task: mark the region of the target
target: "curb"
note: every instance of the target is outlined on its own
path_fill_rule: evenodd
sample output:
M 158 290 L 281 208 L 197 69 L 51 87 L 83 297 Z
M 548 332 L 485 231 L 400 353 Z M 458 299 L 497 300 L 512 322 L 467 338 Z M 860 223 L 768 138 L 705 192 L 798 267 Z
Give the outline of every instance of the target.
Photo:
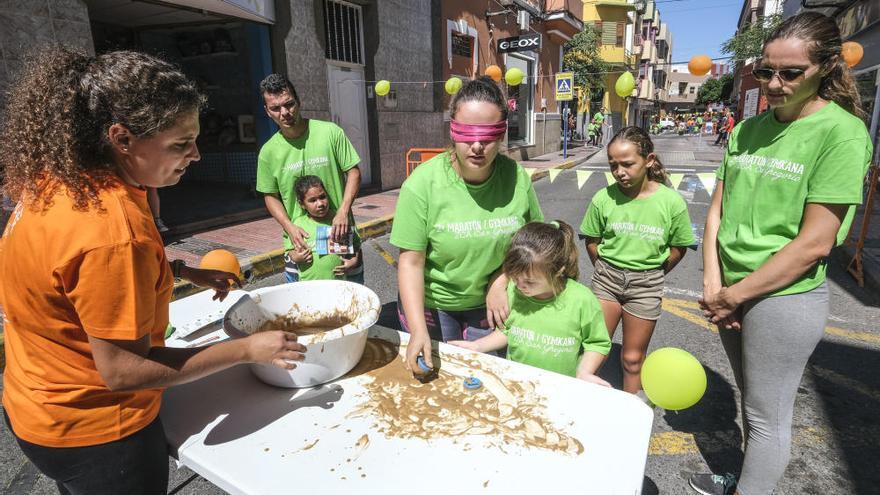
M 284 249 L 280 248 L 275 250 L 252 257 L 242 264 L 243 282 L 253 282 L 282 272 L 284 268 L 284 263 L 283 259 Z M 357 224 L 357 228 L 363 241 L 383 235 L 390 232 L 393 223 L 394 215 L 392 214 Z M 207 289 L 198 287 L 187 281 L 181 281 L 174 284 L 172 300 L 179 299 L 202 291 Z M 591 153 L 588 153 L 581 157 L 569 159 L 552 168 L 564 170 L 570 169 L 586 161 L 601 150 L 601 148 Z M 534 172 L 530 179 L 534 182 L 549 176 L 549 168 Z

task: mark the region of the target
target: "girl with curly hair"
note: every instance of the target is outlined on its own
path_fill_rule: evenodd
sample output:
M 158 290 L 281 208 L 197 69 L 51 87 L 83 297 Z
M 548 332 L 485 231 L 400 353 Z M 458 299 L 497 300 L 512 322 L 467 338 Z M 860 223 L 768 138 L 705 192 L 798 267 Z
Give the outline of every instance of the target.
M 122 51 L 90 57 L 54 48 L 33 59 L 12 89 L 0 135 L 0 164 L 4 173 L 3 192 L 18 202 L 0 244 L 0 302 L 5 312 L 5 347 L 7 359 L 3 391 L 4 418 L 25 455 L 66 494 L 166 493 L 168 466 L 164 431 L 158 415 L 163 387 L 191 381 L 242 362 L 265 362 L 291 369 L 306 349 L 285 332 L 271 332 L 200 349 L 169 349 L 163 343 L 175 275 L 217 290 L 216 299 L 226 297 L 233 274 L 189 268 L 179 262 L 169 263 L 147 202 L 147 187 L 165 187 L 177 183 L 190 164 L 200 158 L 195 142 L 199 131 L 198 112 L 205 100 L 192 82 L 170 64 L 141 53 Z

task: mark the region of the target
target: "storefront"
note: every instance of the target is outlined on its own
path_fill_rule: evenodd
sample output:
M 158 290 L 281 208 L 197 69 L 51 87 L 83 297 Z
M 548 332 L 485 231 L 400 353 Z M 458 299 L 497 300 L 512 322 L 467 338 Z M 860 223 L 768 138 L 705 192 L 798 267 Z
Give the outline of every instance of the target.
M 207 97 L 207 106 L 200 116 L 201 132 L 197 142 L 202 158 L 190 168 L 177 187 L 162 189 L 163 217 L 170 226 L 179 226 L 218 216 L 262 208 L 261 202 L 254 193 L 258 148 L 273 132 L 272 124 L 265 113 L 257 90 L 260 80 L 271 71 L 269 36 L 269 27 L 274 21 L 274 5 L 272 1 L 213 1 L 185 0 L 157 3 L 97 0 L 86 0 L 94 45 L 96 54 L 118 49 L 131 49 L 156 54 L 178 66 L 198 84 Z M 209 212 L 199 206 L 202 200 L 224 196 L 231 200 L 223 203 L 210 202 Z

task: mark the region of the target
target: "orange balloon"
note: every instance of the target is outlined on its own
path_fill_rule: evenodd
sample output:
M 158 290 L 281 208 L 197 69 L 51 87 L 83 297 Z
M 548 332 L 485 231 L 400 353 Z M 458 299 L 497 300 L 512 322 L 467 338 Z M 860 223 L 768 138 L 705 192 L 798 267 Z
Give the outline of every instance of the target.
M 851 68 L 857 65 L 862 59 L 864 52 L 862 45 L 856 42 L 849 41 L 842 44 L 842 57 L 848 66 Z
M 221 249 L 217 249 L 206 253 L 202 258 L 200 264 L 200 268 L 205 269 L 219 270 L 231 273 L 241 278 L 241 268 L 238 260 L 234 254 L 227 250 Z
M 500 67 L 496 65 L 489 65 L 486 69 L 484 74 L 492 79 L 496 82 L 500 82 L 502 78 L 502 71 Z
M 688 64 L 688 70 L 692 75 L 701 76 L 706 75 L 711 70 L 713 62 L 712 62 L 711 58 L 706 55 L 698 55 L 691 58 Z

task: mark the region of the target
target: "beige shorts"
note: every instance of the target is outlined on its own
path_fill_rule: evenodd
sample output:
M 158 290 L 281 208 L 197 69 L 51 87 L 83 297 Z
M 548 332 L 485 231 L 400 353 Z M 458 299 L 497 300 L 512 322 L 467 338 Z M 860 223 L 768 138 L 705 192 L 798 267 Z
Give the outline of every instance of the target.
M 662 312 L 662 298 L 665 275 L 662 268 L 640 271 L 630 270 L 618 268 L 600 258 L 596 261 L 592 278 L 592 289 L 597 298 L 601 300 L 614 301 L 620 304 L 623 310 L 632 315 L 645 320 L 658 320 Z

